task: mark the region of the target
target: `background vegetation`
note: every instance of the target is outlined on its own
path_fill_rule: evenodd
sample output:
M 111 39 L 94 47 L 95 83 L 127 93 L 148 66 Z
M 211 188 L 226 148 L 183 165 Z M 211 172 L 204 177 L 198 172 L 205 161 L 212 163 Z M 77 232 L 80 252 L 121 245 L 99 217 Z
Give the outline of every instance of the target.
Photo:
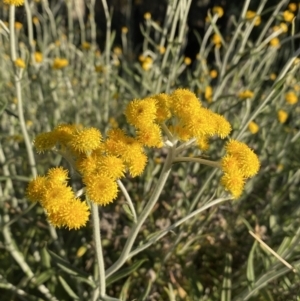
M 92 0 L 85 2 L 85 13 L 71 1 L 50 3 L 44 1 L 25 1 L 25 6 L 17 9 L 15 28 L 8 28 L 9 7 L 1 2 L 0 53 L 0 127 L 0 220 L 1 224 L 0 245 L 0 300 L 51 300 L 52 296 L 60 300 L 90 300 L 91 286 L 95 258 L 91 224 L 78 231 L 55 229 L 48 224 L 42 208 L 32 204 L 25 198 L 25 189 L 32 176 L 32 162 L 36 163 L 38 174 L 45 174 L 49 167 L 60 165 L 69 167 L 60 155 L 50 152 L 36 154 L 33 161 L 28 152 L 27 136 L 31 142 L 38 133 L 49 131 L 61 123 L 78 123 L 99 128 L 104 133 L 110 128 L 125 124 L 123 111 L 130 100 L 162 92 L 169 93 L 179 86 L 193 90 L 208 108 L 227 117 L 233 127 L 232 136 L 250 145 L 261 159 L 260 173 L 248 183 L 242 198 L 215 206 L 195 216 L 128 261 L 116 278 L 108 280 L 108 295 L 125 300 L 277 300 L 299 300 L 299 239 L 300 233 L 299 174 L 299 95 L 300 91 L 299 76 L 299 3 L 246 0 L 241 7 L 223 5 L 224 15 L 210 3 L 203 9 L 204 15 L 198 18 L 191 0 L 170 0 L 154 7 L 136 3 L 134 7 L 127 4 L 109 7 Z M 176 165 L 159 201 L 139 235 L 137 245 L 216 197 L 225 194 L 219 184 L 220 174 L 215 169 L 197 164 L 184 162 Z M 132 223 L 124 205 L 126 201 L 120 192 L 118 200 L 101 210 L 101 230 L 106 268 L 111 266 L 119 256 Z M 138 214 L 145 205 L 156 181 L 165 157 L 165 150 L 149 151 L 149 164 L 142 177 L 134 179 L 127 177 L 124 183 L 131 195 Z M 214 141 L 207 152 L 193 154 L 217 160 L 221 157 L 223 142 Z M 10 39 L 11 30 L 15 31 L 16 59 L 12 57 Z M 277 253 L 277 258 L 250 234 L 250 230 Z M 73 187 L 79 189 L 81 184 L 75 177 L 72 182 Z M 120 7 L 125 12 L 117 25 L 115 19 L 121 13 Z M 281 263 L 278 256 L 285 259 L 291 266 Z M 46 286 L 50 296 L 44 290 Z

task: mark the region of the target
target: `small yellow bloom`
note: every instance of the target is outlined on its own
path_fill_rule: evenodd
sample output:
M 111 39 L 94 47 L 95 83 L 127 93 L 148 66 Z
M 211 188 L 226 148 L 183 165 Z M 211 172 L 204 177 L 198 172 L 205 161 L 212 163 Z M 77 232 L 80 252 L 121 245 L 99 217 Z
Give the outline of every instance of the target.
M 37 17 L 33 17 L 32 20 L 35 25 L 39 24 L 39 19 Z
M 280 42 L 279 38 L 275 37 L 276 38 L 271 39 L 269 43 L 270 43 L 270 46 L 275 47 L 280 46 Z
M 90 43 L 85 41 L 85 42 L 82 43 L 82 48 L 85 50 L 89 50 L 91 48 L 91 44 Z
M 258 124 L 253 121 L 251 121 L 248 126 L 249 131 L 253 134 L 255 134 L 259 131 L 259 127 Z
M 47 175 L 48 180 L 52 183 L 65 184 L 67 183 L 68 177 L 68 170 L 67 170 L 62 167 L 55 167 L 50 169 L 49 168 Z
M 285 99 L 287 103 L 292 105 L 297 103 L 298 102 L 298 98 L 296 94 L 292 91 L 291 91 L 287 93 L 286 92 Z
M 30 181 L 27 187 L 26 191 L 26 195 L 29 200 L 33 202 L 37 202 L 41 200 L 43 196 L 43 194 L 46 188 L 46 184 L 47 178 L 43 176 L 37 176 L 36 178 Z
M 160 93 L 162 94 L 159 94 L 151 96 L 151 98 L 155 99 L 157 101 L 156 106 L 157 106 L 156 117 L 156 122 L 161 123 L 165 121 L 171 117 L 171 113 L 170 108 L 171 99 L 169 95 L 164 93 Z
M 52 132 L 46 132 L 37 135 L 34 141 L 34 145 L 38 152 L 43 152 L 43 151 L 52 149 L 57 143 L 57 137 L 56 133 Z
M 283 18 L 285 21 L 291 23 L 294 18 L 294 14 L 291 12 L 287 10 L 283 12 Z
M 117 56 L 121 56 L 122 54 L 122 48 L 117 46 L 113 48 L 113 53 L 117 55 Z
M 167 49 L 163 46 L 159 46 L 158 49 L 160 54 L 164 54 L 166 50 Z
M 66 65 L 67 67 L 69 63 L 67 59 L 57 58 L 55 58 L 53 62 L 52 68 L 55 69 L 62 69 L 66 67 Z
M 102 72 L 104 69 L 102 65 L 96 65 L 95 67 L 95 71 L 98 72 Z
M 213 69 L 214 70 L 211 70 L 209 74 L 210 74 L 210 77 L 214 79 L 215 78 L 218 76 L 218 72 L 217 71 Z
M 162 133 L 161 132 L 160 126 L 154 123 L 152 124 L 150 124 L 146 127 L 138 130 L 137 133 L 137 138 L 139 142 L 143 145 L 148 147 L 152 147 L 161 148 L 163 145 Z
M 88 196 L 91 201 L 99 205 L 104 206 L 105 206 L 110 203 L 115 199 L 116 199 L 118 191 L 118 187 L 116 183 L 112 178 L 107 175 L 103 174 L 97 174 L 93 175 L 89 175 L 83 179 L 84 183 L 86 186 L 86 191 Z
M 209 148 L 209 136 L 200 136 L 202 137 L 198 137 L 196 141 L 196 144 L 200 150 L 205 151 L 207 151 Z
M 37 63 L 41 63 L 43 60 L 43 56 L 41 52 L 35 52 L 34 55 L 35 60 Z
M 227 190 L 232 194 L 234 198 L 238 198 L 242 194 L 244 187 L 245 183 L 245 179 L 244 179 L 242 174 L 238 171 L 234 171 L 236 172 L 225 173 L 221 179 L 221 183 L 224 187 Z
M 283 124 L 284 123 L 285 123 L 288 117 L 288 113 L 287 112 L 283 110 L 279 110 L 277 113 L 277 117 L 279 122 Z
M 15 63 L 15 66 L 23 69 L 27 66 L 26 65 L 23 59 L 19 58 L 17 58 L 14 63 Z
M 212 43 L 218 47 L 220 47 L 222 43 L 222 39 L 221 39 L 220 35 L 219 35 L 215 33 L 212 37 Z
M 15 29 L 18 30 L 22 29 L 23 25 L 23 24 L 19 22 L 15 22 Z
M 255 94 L 251 91 L 249 90 L 245 90 L 241 92 L 238 94 L 238 97 L 241 99 L 245 99 L 252 98 L 254 95 Z
M 114 180 L 124 177 L 125 170 L 125 166 L 122 160 L 116 156 L 109 155 L 107 156 L 103 156 L 99 157 L 98 168 L 99 172 L 106 175 L 110 177 Z
M 247 20 L 251 21 L 252 20 L 255 18 L 254 26 L 255 24 L 255 26 L 259 26 L 261 22 L 261 17 L 256 14 L 256 12 L 250 10 L 246 12 L 246 16 L 245 16 Z
M 153 64 L 153 59 L 151 57 L 147 57 L 143 60 L 142 65 L 142 69 L 145 69 L 143 70 L 148 71 L 150 68 L 151 70 L 151 68 Z
M 192 61 L 191 60 L 189 57 L 185 57 L 184 60 L 184 64 L 189 65 L 190 65 Z
M 292 12 L 296 12 L 298 8 L 297 9 L 297 4 L 295 3 L 291 3 L 288 5 L 288 9 Z
M 124 26 L 123 26 L 121 30 L 123 34 L 127 34 L 128 32 L 128 28 Z
M 285 23 L 281 22 L 279 25 L 283 32 L 286 33 L 288 30 L 288 25 Z
M 24 4 L 24 0 L 3 0 L 4 3 L 8 5 L 22 6 Z
M 270 79 L 274 81 L 277 77 L 277 75 L 275 73 L 271 73 L 270 75 Z
M 206 86 L 205 91 L 205 95 L 204 93 L 205 98 L 209 103 L 212 102 L 213 91 L 211 86 Z
M 149 20 L 151 19 L 151 13 L 150 12 L 146 12 L 144 15 L 144 19 Z
M 144 128 L 153 123 L 156 118 L 157 104 L 156 106 L 157 101 L 153 98 L 149 97 L 141 100 L 134 100 L 130 102 L 127 106 L 125 110 L 125 115 L 128 123 L 136 127 L 137 128 Z
M 101 132 L 97 129 L 92 127 L 76 131 L 72 136 L 72 137 L 69 142 L 68 145 L 72 150 L 76 152 L 83 153 L 90 152 L 96 149 L 100 146 L 102 137 Z
M 222 7 L 218 6 L 214 6 L 212 10 L 213 14 L 217 14 L 220 18 L 221 17 L 224 15 L 224 11 Z

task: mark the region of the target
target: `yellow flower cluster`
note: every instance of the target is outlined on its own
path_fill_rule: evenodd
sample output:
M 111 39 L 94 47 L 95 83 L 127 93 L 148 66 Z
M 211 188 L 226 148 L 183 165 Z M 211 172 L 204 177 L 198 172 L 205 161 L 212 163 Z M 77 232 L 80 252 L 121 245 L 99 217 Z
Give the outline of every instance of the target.
M 38 176 L 30 182 L 27 188 L 26 193 L 27 196 L 31 201 L 40 203 L 46 211 L 49 222 L 56 227 L 66 227 L 70 229 L 78 229 L 86 224 L 88 220 L 90 212 L 87 203 L 81 201 L 78 197 L 77 199 L 71 188 L 67 185 L 68 175 L 68 171 L 60 167 L 48 169 L 49 170 L 46 176 Z
M 221 167 L 224 173 L 223 177 L 221 178 L 221 182 L 224 187 L 236 198 L 240 196 L 244 188 L 245 183 L 246 179 L 252 177 L 258 172 L 260 165 L 258 158 L 252 150 L 245 144 L 241 142 L 235 140 L 231 140 L 227 143 L 225 148 L 227 152 L 225 156 L 221 159 Z
M 54 69 L 62 69 L 66 67 L 66 65 L 67 67 L 69 63 L 67 59 L 59 58 L 55 58 L 53 62 L 52 67 Z
M 294 93 L 296 92 L 290 91 L 287 94 L 286 92 L 285 98 L 286 102 L 291 105 L 296 104 L 298 101 L 298 96 Z
M 246 16 L 245 16 L 247 20 L 251 21 L 255 18 L 254 26 L 255 24 L 255 26 L 259 26 L 261 22 L 261 18 L 260 16 L 256 14 L 256 12 L 250 10 L 246 12 Z

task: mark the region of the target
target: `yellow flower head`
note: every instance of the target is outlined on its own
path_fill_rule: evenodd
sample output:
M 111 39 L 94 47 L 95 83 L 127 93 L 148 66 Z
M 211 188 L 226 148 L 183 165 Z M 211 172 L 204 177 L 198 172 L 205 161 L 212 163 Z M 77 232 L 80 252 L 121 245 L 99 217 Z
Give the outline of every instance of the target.
M 142 69 L 146 71 L 150 70 L 153 64 L 153 59 L 150 57 L 146 57 L 142 62 Z
M 279 110 L 277 113 L 277 117 L 279 122 L 283 124 L 284 123 L 285 123 L 288 117 L 288 113 L 287 112 L 283 110 Z
M 66 65 L 67 67 L 69 63 L 67 59 L 57 58 L 55 58 L 53 62 L 52 68 L 55 69 L 62 69 L 66 67 Z
M 53 212 L 47 212 L 48 220 L 54 227 L 66 227 L 70 229 L 78 229 L 84 226 L 88 220 L 89 214 L 89 208 L 85 202 L 81 202 L 78 198 L 73 198 L 65 203 L 61 210 Z
M 83 153 L 90 152 L 96 149 L 100 146 L 102 137 L 101 132 L 97 129 L 92 127 L 90 128 L 85 128 L 81 130 L 79 130 L 74 133 L 73 133 L 72 137 L 69 142 L 68 145 L 71 149 L 72 150 L 76 152 Z
M 97 174 L 93 175 L 90 175 L 86 177 L 85 176 L 83 180 L 86 187 L 86 191 L 89 198 L 92 201 L 97 204 L 103 206 L 105 206 L 110 203 L 115 199 L 116 199 L 118 191 L 118 187 L 115 181 L 109 176 L 105 174 Z
M 15 66 L 23 69 L 27 66 L 26 65 L 23 59 L 19 58 L 17 58 L 14 62 Z
M 61 124 L 57 126 L 56 126 L 52 132 L 57 137 L 57 141 L 64 146 L 66 146 L 72 138 L 72 135 L 83 128 L 81 125 L 77 124 Z
M 51 183 L 66 184 L 66 183 L 68 179 L 68 170 L 67 170 L 62 167 L 55 167 L 50 169 L 49 168 L 47 175 L 48 179 Z
M 170 126 L 168 128 L 171 133 L 181 141 L 188 141 L 191 137 L 190 131 L 184 126 L 181 124 L 176 124 L 178 125 Z
M 141 129 L 137 131 L 137 140 L 143 145 L 149 147 L 153 147 L 160 148 L 163 146 L 163 142 L 161 130 L 159 125 L 152 123 L 154 124 L 148 124 L 150 125 L 146 128 Z
M 279 38 L 276 37 L 270 40 L 270 46 L 275 47 L 280 46 L 280 42 Z
M 174 115 L 183 120 L 190 120 L 193 116 L 198 114 L 202 105 L 194 93 L 186 89 L 176 89 L 170 96 L 172 101 L 170 105 L 173 111 Z
M 46 188 L 46 181 L 47 181 L 46 177 L 42 176 L 37 176 L 36 178 L 30 181 L 26 190 L 26 194 L 27 198 L 33 202 L 37 202 L 41 200 L 44 192 Z
M 277 75 L 275 73 L 271 73 L 270 75 L 270 79 L 274 81 L 277 77 Z
M 253 20 L 255 18 L 254 26 L 255 24 L 255 26 L 259 26 L 261 22 L 261 17 L 256 14 L 256 12 L 250 10 L 246 12 L 246 16 L 245 16 L 247 20 Z
M 196 144 L 200 150 L 205 151 L 207 151 L 209 148 L 209 136 L 200 136 L 202 137 L 197 137 L 196 142 Z
M 37 63 L 41 63 L 43 60 L 43 56 L 41 52 L 35 52 L 34 55 L 35 60 Z
M 224 11 L 222 7 L 218 6 L 214 6 L 212 10 L 213 14 L 217 14 L 220 18 L 221 17 L 224 15 Z
M 125 170 L 125 166 L 122 160 L 123 159 L 121 159 L 115 156 L 110 155 L 106 156 L 102 156 L 99 160 L 99 164 L 98 162 L 99 169 L 98 169 L 101 174 L 104 174 L 110 177 L 114 180 L 124 177 Z
M 298 98 L 296 94 L 292 91 L 291 91 L 287 93 L 286 92 L 285 99 L 287 103 L 292 105 L 297 103 L 298 102 Z
M 22 29 L 23 25 L 23 24 L 19 22 L 15 22 L 15 26 L 16 30 L 18 30 Z
M 220 35 L 219 35 L 215 33 L 212 37 L 211 42 L 212 40 L 212 43 L 218 47 L 220 47 L 222 43 L 222 39 L 221 39 Z
M 213 126 L 214 130 L 214 132 L 213 134 L 218 136 L 222 139 L 226 138 L 230 133 L 232 129 L 230 123 L 221 115 L 211 112 L 211 122 Z
M 248 126 L 249 131 L 253 134 L 255 134 L 259 131 L 259 127 L 258 124 L 257 124 L 253 121 L 251 121 Z
M 170 108 L 171 99 L 170 96 L 164 93 L 160 93 L 162 94 L 157 94 L 150 97 L 156 100 L 156 105 L 157 109 L 156 114 L 156 122 L 161 123 L 165 121 L 171 117 L 171 113 Z
M 131 176 L 133 177 L 140 176 L 143 172 L 146 166 L 148 160 L 147 157 L 144 152 L 137 152 L 136 150 L 136 156 L 133 157 L 133 155 L 131 158 L 127 159 L 126 164 L 127 167 Z
M 184 64 L 186 65 L 190 65 L 192 61 L 191 58 L 187 57 L 185 57 L 184 60 Z
M 228 154 L 229 155 L 233 156 L 237 159 L 239 166 L 239 170 L 242 174 L 244 178 L 248 178 L 254 176 L 258 172 L 260 165 L 258 158 L 254 152 L 245 144 L 236 140 L 230 140 L 226 145 L 226 150 Z
M 282 30 L 285 34 L 288 30 L 288 27 L 286 23 L 281 22 L 279 25 L 279 26 Z
M 85 50 L 89 50 L 91 48 L 91 44 L 90 43 L 85 41 L 85 42 L 82 43 L 82 48 Z
M 4 3 L 8 5 L 22 6 L 24 4 L 24 0 L 3 0 Z
M 214 79 L 215 78 L 219 75 L 218 74 L 217 70 L 213 69 L 214 70 L 211 70 L 209 74 L 210 74 L 210 77 Z
M 137 128 L 144 128 L 149 126 L 149 124 L 152 124 L 156 118 L 157 106 L 157 101 L 153 98 L 149 97 L 142 100 L 134 100 L 129 103 L 125 111 L 125 115 L 128 123 L 136 127 Z
M 128 32 L 128 28 L 124 26 L 121 28 L 121 30 L 123 34 L 127 34 Z
M 252 98 L 254 95 L 255 94 L 251 91 L 249 90 L 245 90 L 241 92 L 238 94 L 238 96 L 241 100 L 242 99 Z
M 149 20 L 151 19 L 151 13 L 150 12 L 146 12 L 144 15 L 144 19 Z
M 205 98 L 209 103 L 212 102 L 213 91 L 211 86 L 206 86 L 205 91 L 204 98 L 205 96 Z
M 295 3 L 290 3 L 288 6 L 289 11 L 294 12 L 298 11 L 297 10 L 297 4 Z
M 244 188 L 245 182 L 245 181 L 242 174 L 238 171 L 234 171 L 236 172 L 226 173 L 225 173 L 221 179 L 221 183 L 227 191 L 228 191 L 232 194 L 234 198 L 238 198 L 242 193 Z
M 38 134 L 34 140 L 34 145 L 37 151 L 39 152 L 43 152 L 43 151 L 52 149 L 56 145 L 57 141 L 57 136 L 55 132 L 46 132 L 44 133 Z
M 292 22 L 292 21 L 294 18 L 294 14 L 291 12 L 287 10 L 283 12 L 283 19 L 287 22 Z

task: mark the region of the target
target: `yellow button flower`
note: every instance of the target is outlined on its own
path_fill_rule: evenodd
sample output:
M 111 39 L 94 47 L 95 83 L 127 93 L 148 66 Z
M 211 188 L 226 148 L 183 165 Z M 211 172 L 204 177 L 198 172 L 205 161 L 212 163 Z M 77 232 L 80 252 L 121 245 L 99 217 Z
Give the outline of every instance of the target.
M 253 134 L 255 134 L 259 131 L 259 127 L 258 124 L 253 121 L 251 121 L 248 126 L 249 131 Z
M 286 92 L 285 99 L 287 103 L 292 105 L 297 103 L 298 102 L 298 98 L 296 94 L 292 91 L 291 91 L 287 93 Z
M 277 113 L 277 117 L 279 122 L 283 124 L 284 123 L 285 123 L 288 117 L 288 113 L 287 112 L 283 110 L 279 110 Z

